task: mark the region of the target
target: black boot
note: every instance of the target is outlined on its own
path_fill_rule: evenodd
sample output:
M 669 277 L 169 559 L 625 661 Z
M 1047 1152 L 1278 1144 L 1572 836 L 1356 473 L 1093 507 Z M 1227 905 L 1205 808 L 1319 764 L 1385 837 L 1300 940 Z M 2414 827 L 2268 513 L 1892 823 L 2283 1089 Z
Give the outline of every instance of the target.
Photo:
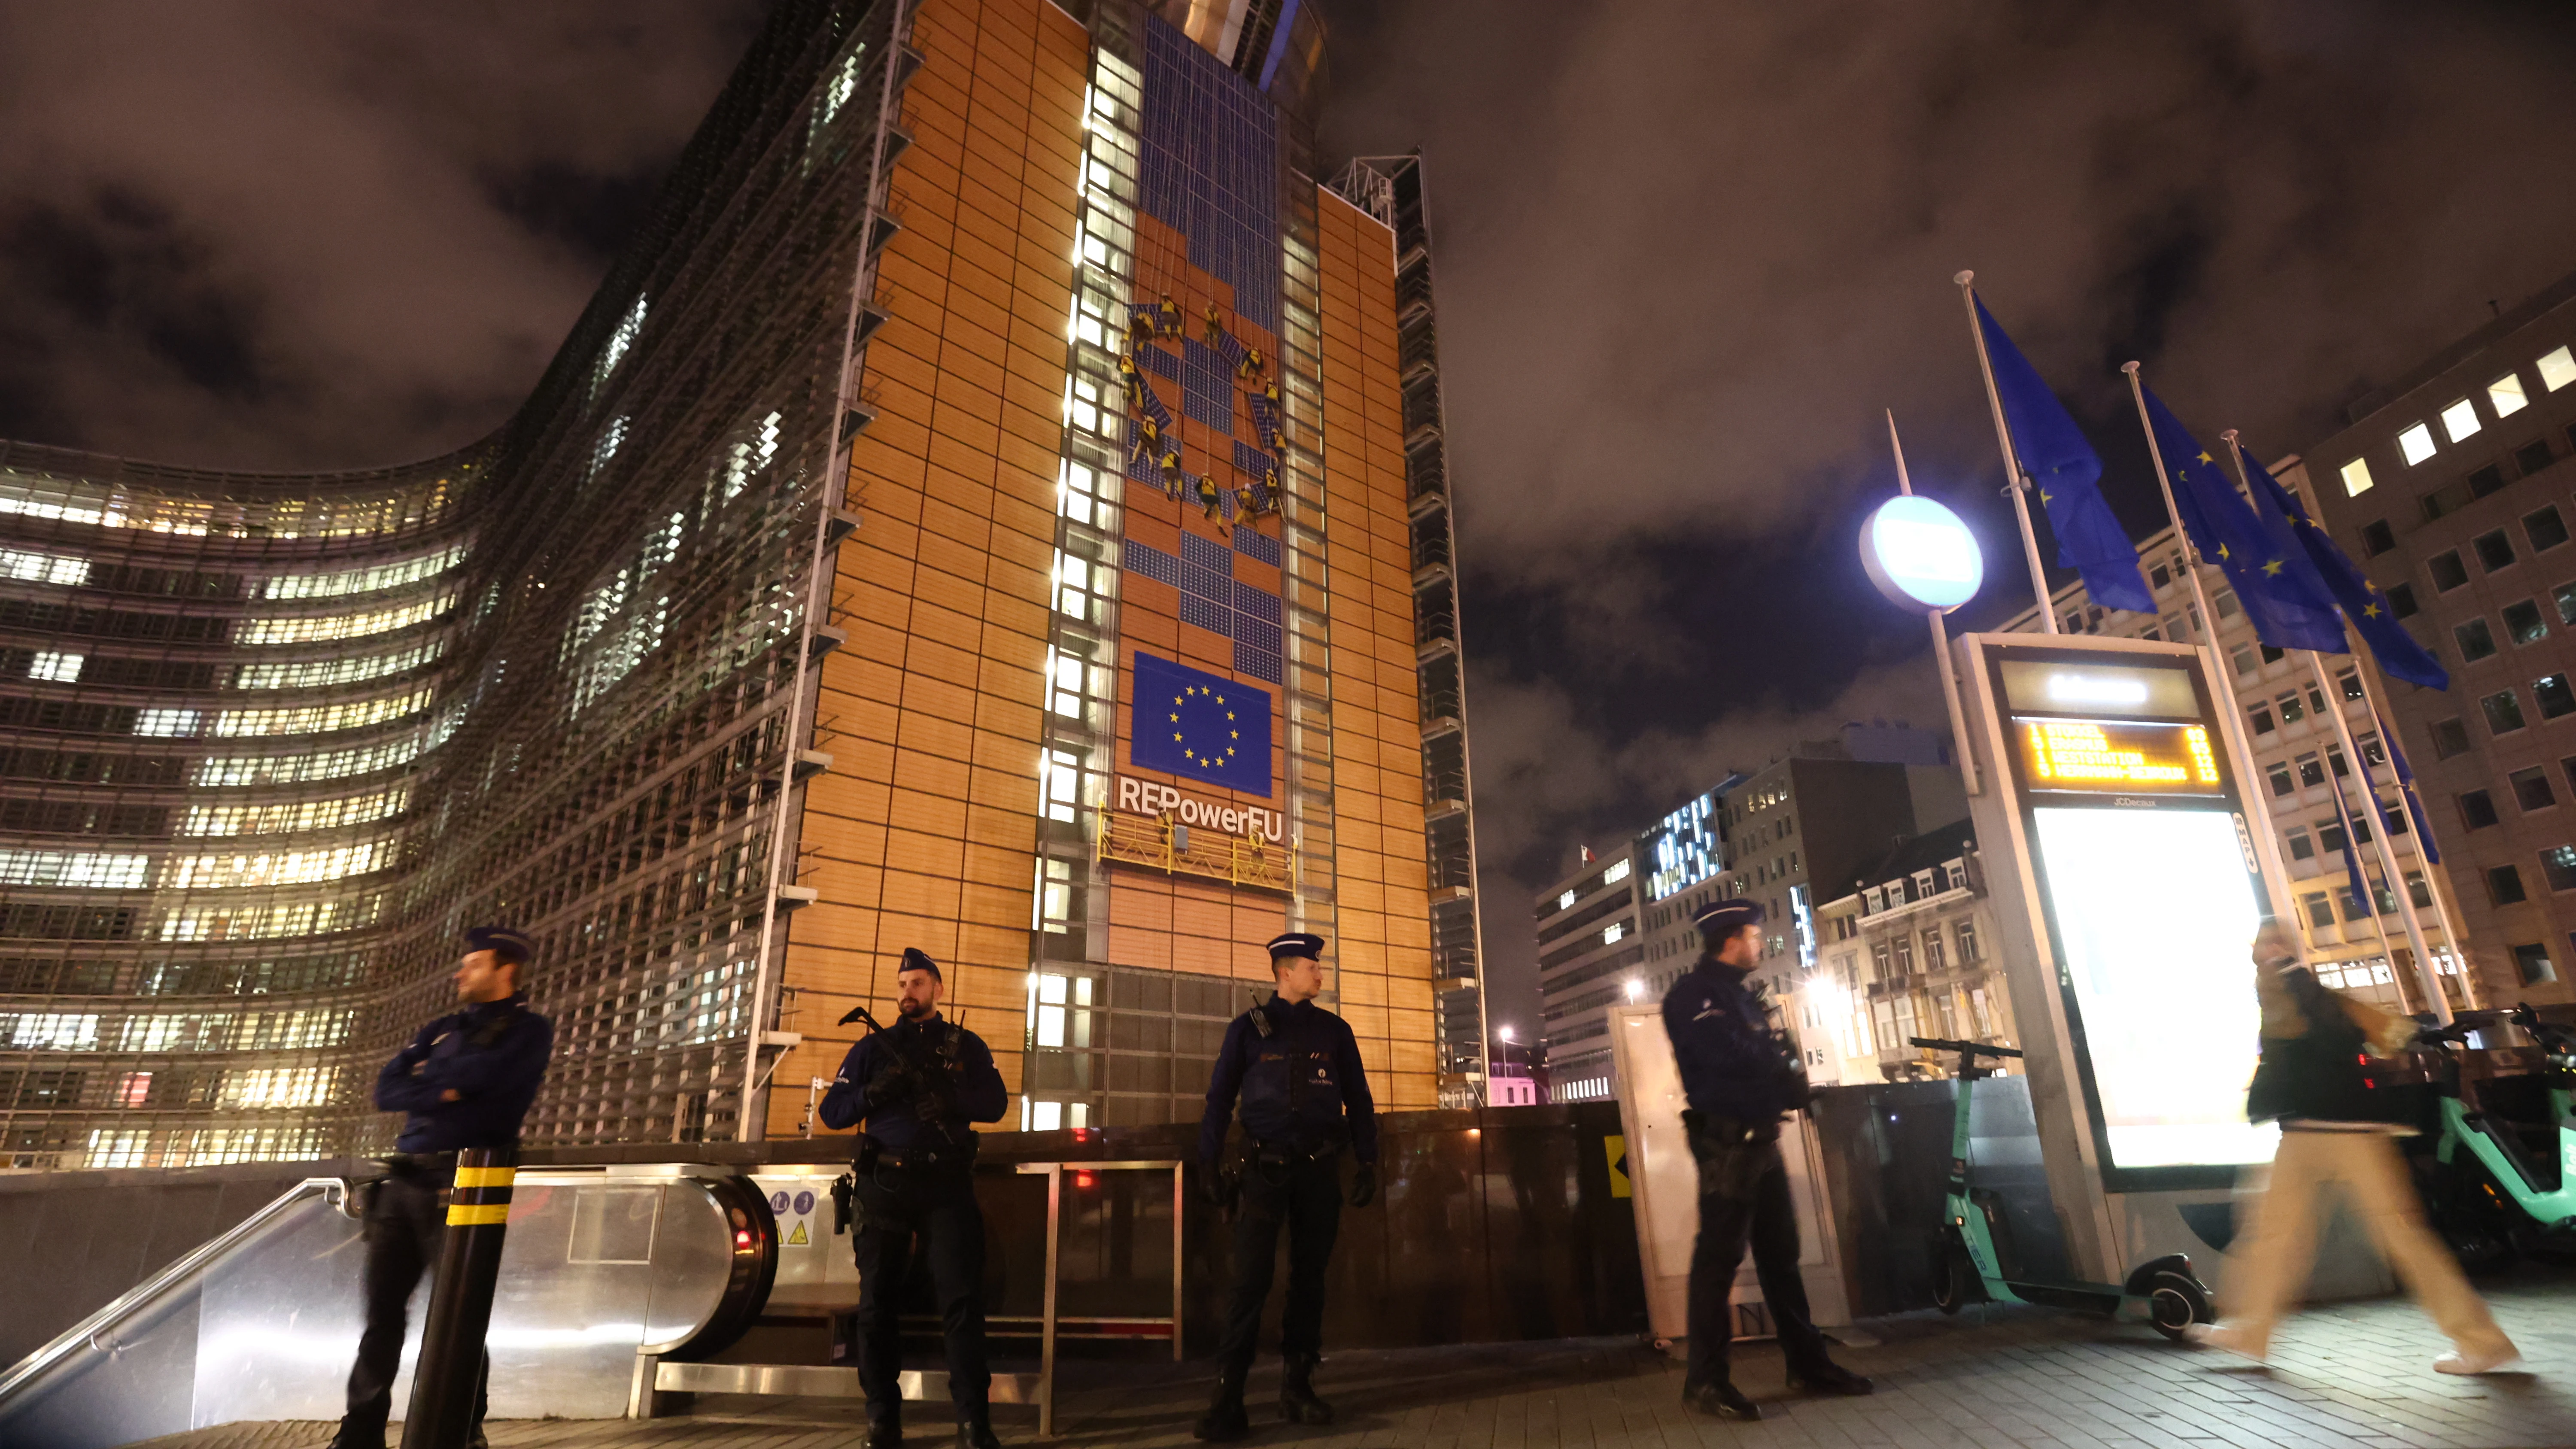
M 1711 1383 L 1685 1388 L 1683 1399 L 1686 1409 L 1723 1419 L 1753 1421 L 1762 1419 L 1760 1406 L 1742 1395 L 1728 1380 L 1721 1379 Z
M 1328 1425 L 1334 1418 L 1332 1407 L 1313 1392 L 1310 1375 L 1320 1360 L 1320 1355 L 1308 1353 L 1284 1355 L 1280 1407 L 1287 1422 L 1312 1425 Z
M 386 1449 L 386 1426 L 382 1423 L 363 1425 L 344 1418 L 340 1423 L 328 1449 Z
M 1250 1433 L 1250 1427 L 1244 1402 L 1245 1372 L 1229 1369 L 1222 1374 L 1207 1413 L 1194 1425 L 1193 1434 L 1196 1439 L 1207 1442 L 1228 1442 L 1242 1439 Z
M 990 1425 L 988 1408 L 975 1408 L 960 1413 L 956 1442 L 959 1449 L 1001 1449 L 1000 1442 Z
M 1843 1396 L 1865 1396 L 1874 1393 L 1872 1381 L 1826 1359 L 1820 1358 L 1811 1364 L 1790 1367 L 1787 1378 L 1789 1386 L 1817 1394 Z
M 887 1417 L 870 1419 L 864 1444 L 866 1449 L 899 1449 L 903 1442 L 903 1432 L 899 1418 Z

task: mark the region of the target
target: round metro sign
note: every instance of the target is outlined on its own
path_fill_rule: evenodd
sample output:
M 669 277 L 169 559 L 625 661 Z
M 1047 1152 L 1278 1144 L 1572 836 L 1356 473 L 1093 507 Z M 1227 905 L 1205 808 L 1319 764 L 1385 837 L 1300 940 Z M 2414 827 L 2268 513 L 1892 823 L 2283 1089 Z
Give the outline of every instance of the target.
M 1945 613 L 1974 598 L 1983 580 L 1982 550 L 1964 521 L 1944 504 L 1919 495 L 1905 494 L 1888 500 L 1869 515 L 1860 533 L 1860 551 L 1870 579 L 1893 604 L 1919 614 Z

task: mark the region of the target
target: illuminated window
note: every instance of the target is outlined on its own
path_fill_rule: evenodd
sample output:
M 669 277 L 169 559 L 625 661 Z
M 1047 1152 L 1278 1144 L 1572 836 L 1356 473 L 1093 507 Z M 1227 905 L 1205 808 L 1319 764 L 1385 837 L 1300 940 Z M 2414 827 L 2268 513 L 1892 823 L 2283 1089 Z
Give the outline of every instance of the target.
M 148 1101 L 153 1074 L 149 1071 L 126 1072 L 119 1076 L 112 1093 L 112 1099 L 116 1105 L 129 1108 L 143 1107 Z
M 176 1134 L 161 1158 L 164 1167 L 217 1165 L 255 1161 L 296 1160 L 318 1156 L 321 1150 L 320 1128 L 208 1128 Z
M 1604 944 L 1614 943 L 1623 938 L 1626 933 L 1625 923 L 1615 922 L 1604 928 L 1602 939 Z
M 77 653 L 39 652 L 33 656 L 29 670 L 29 677 L 34 680 L 51 682 L 72 683 L 78 682 L 86 657 Z
M 2481 423 L 2470 400 L 2463 397 L 2443 409 L 2439 416 L 2452 443 L 2461 443 L 2481 430 Z
M 367 795 L 330 800 L 261 805 L 191 806 L 178 830 L 185 835 L 214 836 L 285 834 L 375 822 L 401 813 L 408 801 L 409 791 L 406 786 Z
M 437 659 L 444 651 L 445 640 L 437 640 L 390 654 L 369 656 L 237 666 L 232 687 L 240 689 L 312 688 L 354 683 L 405 672 Z
M 77 889 L 134 889 L 143 886 L 150 857 L 134 854 L 0 850 L 0 885 Z
M 381 898 L 371 895 L 351 900 L 285 904 L 201 907 L 174 913 L 163 921 L 160 939 L 170 941 L 272 939 L 360 929 L 374 923 L 381 916 Z
M 1041 754 L 1041 792 L 1048 818 L 1062 822 L 1074 822 L 1081 805 L 1080 793 L 1081 769 L 1075 754 L 1062 750 L 1049 750 Z
M 330 1101 L 337 1083 L 337 1068 L 305 1067 L 236 1071 L 225 1074 L 220 1101 L 225 1107 L 266 1107 L 270 1108 L 322 1106 Z
M 1631 872 L 1631 862 L 1625 858 L 1612 863 L 1605 872 L 1603 878 L 1603 884 L 1613 884 L 1627 879 Z
M 2419 464 L 2435 455 L 2435 446 L 2432 433 L 2427 425 L 2418 422 L 2401 432 L 2398 439 L 2401 452 L 2408 464 L 2413 465 Z
M 2553 674 L 2535 679 L 2532 683 L 2536 704 L 2543 719 L 2557 719 L 2576 712 L 2576 690 L 2571 690 L 2567 676 L 2563 674 Z
M 333 597 L 397 587 L 432 577 L 463 561 L 467 547 L 460 543 L 438 553 L 366 568 L 319 575 L 289 575 L 269 578 L 263 583 L 260 597 L 271 600 Z
M 2576 380 L 2576 357 L 2572 357 L 2568 347 L 2561 346 L 2537 359 L 2535 364 L 2545 391 L 2555 392 Z
M 94 1013 L 18 1013 L 13 1015 L 0 1015 L 0 1030 L 10 1048 L 18 1050 L 95 1050 L 98 1043 L 100 1017 Z
M 639 295 L 603 346 L 594 371 L 591 390 L 595 397 L 601 386 L 637 342 L 647 314 L 647 298 Z
M 2513 415 L 2528 405 L 2522 381 L 2517 373 L 2509 373 L 2488 384 L 2487 392 L 2492 410 L 2499 419 Z
M 197 711 L 182 709 L 146 709 L 138 713 L 135 725 L 135 734 L 156 737 L 186 737 L 196 735 L 202 719 Z
M 143 1167 L 145 1163 L 150 1134 L 148 1129 L 99 1129 L 89 1133 L 87 1154 L 83 1164 L 86 1169 L 95 1170 Z
M 15 550 L 0 549 L 0 579 L 70 586 L 79 586 L 87 581 L 91 566 L 88 560 L 82 558 Z
M 212 733 L 219 737 L 236 737 L 318 733 L 365 727 L 418 712 L 428 706 L 433 690 L 425 686 L 409 694 L 326 705 L 258 710 L 227 710 L 218 715 Z
M 325 642 L 395 631 L 431 620 L 453 608 L 456 596 L 450 592 L 434 599 L 404 606 L 358 614 L 307 618 L 267 618 L 248 621 L 236 642 L 249 645 Z
M 213 758 L 200 763 L 191 783 L 211 787 L 298 783 L 340 778 L 401 766 L 417 756 L 427 743 L 421 735 L 364 747 L 304 755 Z
M 1557 904 L 1559 910 L 1570 909 L 1578 897 L 1574 890 L 1568 889 L 1559 896 Z
M 2375 484 L 2365 459 L 2356 458 L 2341 466 L 2340 475 L 2349 496 L 2357 496 L 2370 490 Z
M 309 851 L 183 858 L 171 861 L 163 871 L 161 886 L 165 889 L 207 889 L 310 884 L 361 875 L 391 865 L 396 853 L 394 841 L 379 840 L 356 845 Z

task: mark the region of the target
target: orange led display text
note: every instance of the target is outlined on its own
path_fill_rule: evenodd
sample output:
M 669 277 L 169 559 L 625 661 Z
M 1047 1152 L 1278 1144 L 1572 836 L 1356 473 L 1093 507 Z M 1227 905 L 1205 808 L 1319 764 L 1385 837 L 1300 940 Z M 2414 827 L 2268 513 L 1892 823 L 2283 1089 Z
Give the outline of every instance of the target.
M 2027 720 L 2017 721 L 2027 776 L 2035 788 L 2066 790 L 2102 789 L 2125 792 L 2212 793 L 2221 781 L 2205 727 L 2195 724 Z

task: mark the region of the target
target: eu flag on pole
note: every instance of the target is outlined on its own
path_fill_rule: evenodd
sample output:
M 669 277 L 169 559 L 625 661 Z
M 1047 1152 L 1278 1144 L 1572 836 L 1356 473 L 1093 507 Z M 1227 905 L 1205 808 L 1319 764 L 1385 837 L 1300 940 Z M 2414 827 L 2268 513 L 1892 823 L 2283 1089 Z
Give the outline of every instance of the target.
M 1140 652 L 1134 656 L 1131 759 L 1137 767 L 1160 770 L 1264 798 L 1273 796 L 1271 745 L 1271 697 L 1269 692 Z
M 2156 613 L 2155 601 L 2138 567 L 2136 548 L 2097 488 L 2102 462 L 2060 402 L 1979 301 L 1975 303 L 1995 386 L 2021 464 L 2035 486 L 2058 543 L 2058 563 L 2076 569 L 2094 600 L 2110 608 Z
M 2416 847 L 2428 864 L 2439 865 L 2441 860 L 2433 833 L 2429 829 L 2414 777 L 2398 737 L 2378 715 L 2374 703 L 2371 707 L 2372 718 L 2400 788 L 2402 799 L 2416 836 Z
M 2140 386 L 2155 441 L 2173 487 L 2176 508 L 2189 537 L 2204 559 L 2215 561 L 2229 581 L 2262 643 L 2276 648 L 2343 653 L 2349 648 L 2336 607 L 2286 518 L 2267 521 L 2251 507 L 2215 461 L 2150 390 Z
M 2351 898 L 2364 910 L 2373 909 L 2375 903 L 2358 856 L 2354 823 L 2341 786 L 2334 787 L 2335 802 L 2343 839 L 2342 854 L 2346 865 Z
M 2310 517 L 2299 500 L 2265 470 L 2239 441 L 2237 449 L 2258 504 L 2291 521 L 2297 538 L 2340 608 L 2368 645 L 2384 673 L 2426 687 L 2446 690 L 2450 678 L 2441 663 L 2397 622 L 2387 600 L 2332 539 L 2322 525 Z

